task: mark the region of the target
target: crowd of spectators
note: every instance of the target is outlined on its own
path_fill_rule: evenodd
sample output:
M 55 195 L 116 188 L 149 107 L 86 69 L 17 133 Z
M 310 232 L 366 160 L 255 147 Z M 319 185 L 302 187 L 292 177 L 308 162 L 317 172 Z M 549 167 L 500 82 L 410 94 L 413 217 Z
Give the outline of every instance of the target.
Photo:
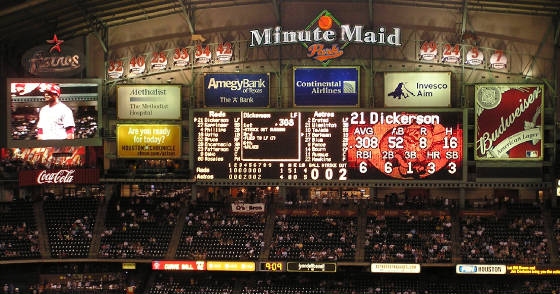
M 101 273 L 75 274 L 47 275 L 42 278 L 43 282 L 39 285 L 34 287 L 38 289 L 38 293 L 52 294 L 65 293 L 71 294 L 76 293 L 81 293 L 85 294 L 89 293 L 106 294 L 122 294 L 127 287 L 128 287 L 124 273 L 120 272 L 121 273 Z
M 556 209 L 552 211 L 553 222 L 553 226 L 552 231 L 553 229 L 553 235 L 555 239 L 555 241 L 557 245 L 558 254 L 560 255 L 560 210 Z
M 24 201 L 14 201 L 7 203 L 0 204 L 0 259 L 40 258 L 39 243 L 39 232 L 37 229 L 33 211 L 32 203 Z
M 457 200 L 441 196 L 437 197 L 431 197 L 420 195 L 409 195 L 406 193 L 398 194 L 393 192 L 386 194 L 382 197 L 373 197 L 368 203 L 368 208 L 373 210 L 384 209 L 433 209 L 452 210 L 457 208 Z
M 214 274 L 210 276 L 198 274 L 181 275 L 177 274 L 159 274 L 154 284 L 147 292 L 151 294 L 184 293 L 189 294 L 199 293 L 222 294 L 234 293 L 236 288 L 242 294 L 443 294 L 462 294 L 466 293 L 483 294 L 555 294 L 560 291 L 560 283 L 553 279 L 539 277 L 516 279 L 507 276 L 499 277 L 460 277 L 435 271 L 427 274 L 407 276 L 403 275 L 375 275 L 359 273 L 347 273 L 327 274 L 315 273 L 300 274 L 262 273 L 242 275 Z
M 55 198 L 45 197 L 44 206 L 45 220 L 48 232 L 48 236 L 52 257 L 59 258 L 80 257 L 84 258 L 88 256 L 89 250 L 93 236 L 93 229 L 100 199 L 88 197 L 57 197 Z
M 139 178 L 156 178 L 160 177 L 189 178 L 190 174 L 185 161 L 173 160 L 133 160 L 121 161 L 113 163 L 107 171 L 106 177 L 128 177 L 133 176 Z
M 366 260 L 376 263 L 447 263 L 451 262 L 451 230 L 452 224 L 450 216 L 419 216 L 408 214 L 404 214 L 399 216 L 368 216 L 365 237 L 365 252 Z
M 531 214 L 528 210 L 518 211 L 510 211 L 504 215 L 488 216 L 466 216 L 462 218 L 461 225 L 462 240 L 461 245 L 461 249 L 462 257 L 465 262 L 477 263 L 520 264 L 541 264 L 550 262 L 550 257 L 548 251 L 548 240 L 545 236 L 544 231 L 544 221 L 539 212 Z
M 281 215 L 275 217 L 274 230 L 269 255 L 269 260 L 299 260 L 322 261 L 353 261 L 356 249 L 357 225 L 357 217 L 325 216 L 297 216 Z
M 157 276 L 152 287 L 146 292 L 149 294 L 166 294 L 170 293 L 193 294 L 198 294 L 202 293 L 209 294 L 229 294 L 234 293 L 233 289 L 236 282 L 236 278 L 230 275 L 216 273 L 212 275 L 205 274 L 188 276 L 182 275 L 169 275 L 161 274 Z
M 162 258 L 167 251 L 168 245 L 180 211 L 182 201 L 190 195 L 190 188 L 182 187 L 158 187 L 142 191 L 131 197 L 116 196 L 110 201 L 105 224 L 106 229 L 101 234 L 100 257 L 117 258 Z
M 95 106 L 79 106 L 76 113 L 75 125 L 75 139 L 83 139 L 92 138 L 97 135 L 98 123 L 97 125 L 98 117 L 98 112 Z
M 245 215 L 233 214 L 229 208 L 225 206 L 223 202 L 199 202 L 192 207 L 185 219 L 185 223 L 177 253 L 177 258 L 196 259 L 194 260 L 205 259 L 211 260 L 224 259 L 231 259 L 254 260 L 258 258 L 264 243 L 264 234 L 265 218 L 263 214 L 253 214 Z

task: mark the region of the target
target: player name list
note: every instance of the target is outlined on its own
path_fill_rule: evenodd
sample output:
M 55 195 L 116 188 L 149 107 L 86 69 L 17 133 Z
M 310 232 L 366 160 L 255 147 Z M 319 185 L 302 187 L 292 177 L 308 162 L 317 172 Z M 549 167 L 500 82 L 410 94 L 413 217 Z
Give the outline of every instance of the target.
M 348 133 L 348 123 L 336 118 L 333 113 L 321 112 L 231 112 L 210 111 L 194 113 L 196 154 L 196 169 L 197 179 L 307 179 L 310 170 L 314 168 L 345 168 L 347 163 L 339 163 L 345 160 L 348 140 L 342 140 L 343 135 Z

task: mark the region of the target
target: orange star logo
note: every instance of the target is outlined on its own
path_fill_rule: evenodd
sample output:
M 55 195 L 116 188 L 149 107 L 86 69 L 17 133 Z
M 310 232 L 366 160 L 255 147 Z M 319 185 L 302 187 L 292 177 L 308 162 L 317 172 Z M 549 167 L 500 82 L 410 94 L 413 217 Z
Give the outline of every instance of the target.
M 57 50 L 60 54 L 61 50 L 60 46 L 64 41 L 65 40 L 60 40 L 58 39 L 56 34 L 54 34 L 54 36 L 52 40 L 46 40 L 47 43 L 52 44 L 56 44 L 51 48 L 50 48 L 49 52 L 50 54 L 53 50 Z

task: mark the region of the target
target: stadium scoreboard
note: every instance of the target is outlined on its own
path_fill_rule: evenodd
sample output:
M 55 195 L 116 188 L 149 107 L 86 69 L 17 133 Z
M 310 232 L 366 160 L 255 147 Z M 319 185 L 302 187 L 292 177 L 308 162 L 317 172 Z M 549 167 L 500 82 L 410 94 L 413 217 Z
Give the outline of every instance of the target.
M 234 180 L 362 180 L 406 179 L 415 180 L 461 180 L 463 160 L 463 111 L 449 112 L 357 111 L 352 112 L 320 111 L 194 111 L 193 116 L 194 151 L 195 176 L 197 180 L 213 180 L 217 179 Z

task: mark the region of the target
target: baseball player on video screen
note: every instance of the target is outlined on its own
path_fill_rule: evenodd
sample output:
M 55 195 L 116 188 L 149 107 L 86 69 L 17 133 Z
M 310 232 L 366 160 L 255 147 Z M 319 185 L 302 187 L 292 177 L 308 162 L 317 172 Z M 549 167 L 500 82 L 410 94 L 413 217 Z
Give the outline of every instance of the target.
M 44 97 L 47 104 L 39 110 L 39 120 L 37 125 L 38 133 L 37 138 L 40 140 L 49 140 L 74 139 L 75 125 L 72 111 L 70 108 L 60 101 L 61 87 L 57 84 L 44 84 Z

